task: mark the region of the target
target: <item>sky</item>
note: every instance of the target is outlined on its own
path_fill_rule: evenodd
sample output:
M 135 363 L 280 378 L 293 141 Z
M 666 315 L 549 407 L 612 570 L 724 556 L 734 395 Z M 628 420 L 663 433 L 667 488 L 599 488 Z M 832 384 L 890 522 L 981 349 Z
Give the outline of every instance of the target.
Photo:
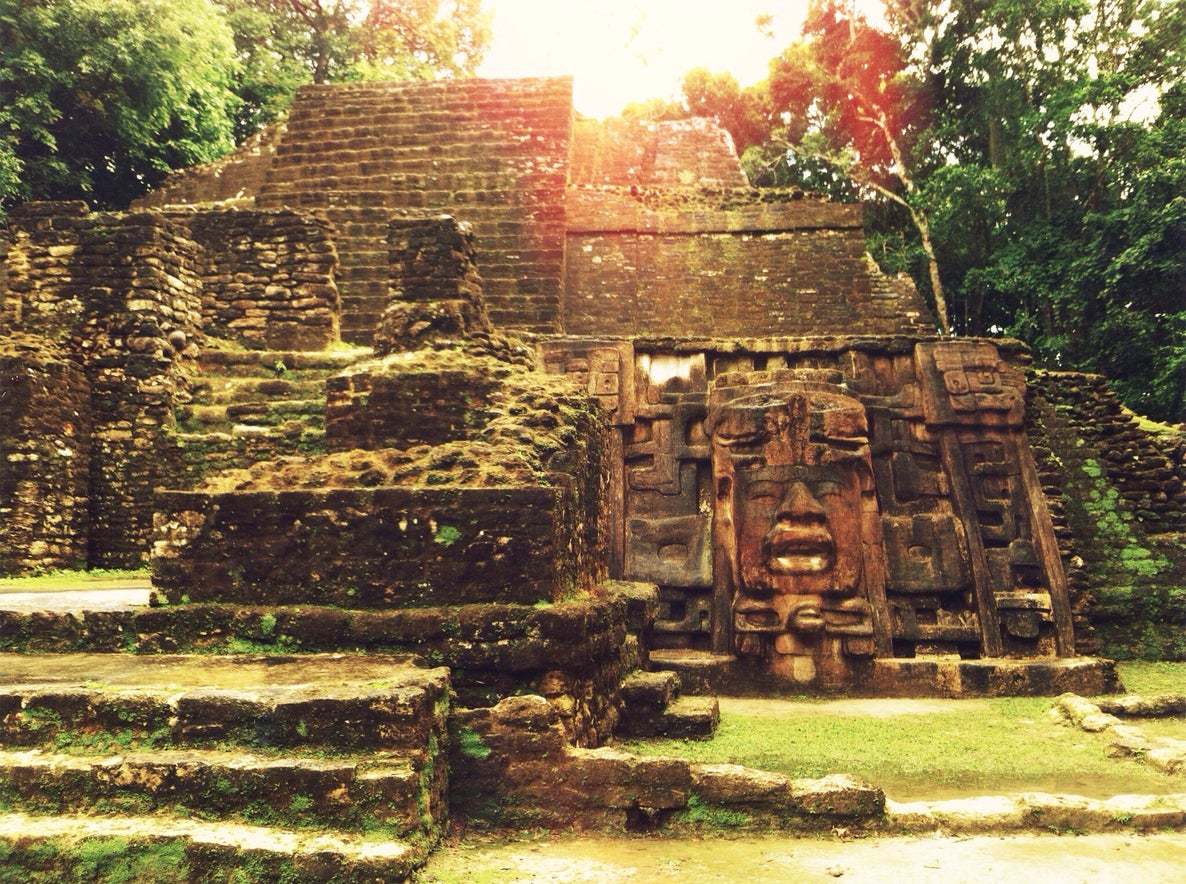
M 808 0 L 483 0 L 483 8 L 492 13 L 493 41 L 478 74 L 485 77 L 574 76 L 574 108 L 589 117 L 616 115 L 630 102 L 677 97 L 684 72 L 695 67 L 731 72 L 744 87 L 765 78 L 769 60 L 798 38 Z M 773 16 L 772 36 L 762 35 L 755 20 L 762 14 Z

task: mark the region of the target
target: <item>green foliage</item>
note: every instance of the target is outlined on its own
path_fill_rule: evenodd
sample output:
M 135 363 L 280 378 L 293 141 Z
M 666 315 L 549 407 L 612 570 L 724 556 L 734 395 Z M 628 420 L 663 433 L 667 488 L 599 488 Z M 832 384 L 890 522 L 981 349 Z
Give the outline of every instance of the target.
M 460 530 L 453 526 L 445 525 L 440 525 L 434 535 L 434 542 L 442 545 L 448 547 L 454 544 L 461 536 Z
M 221 16 L 204 0 L 0 0 L 0 177 L 0 208 L 25 199 L 85 199 L 100 207 L 122 207 L 173 169 L 214 159 L 233 147 L 231 119 L 237 100 L 230 86 L 235 64 L 231 34 Z
M 744 828 L 753 823 L 753 815 L 741 811 L 725 808 L 714 807 L 708 804 L 695 793 L 689 795 L 686 807 L 679 815 L 679 821 L 717 830 L 728 830 Z
M 217 0 L 235 34 L 235 46 L 241 65 L 236 80 L 236 91 L 242 100 L 235 122 L 236 137 L 243 139 L 283 116 L 300 86 L 309 83 L 391 79 L 432 79 L 438 76 L 471 76 L 483 58 L 490 36 L 488 16 L 482 12 L 479 0 L 308 0 Z
M 869 250 L 886 272 L 909 272 L 957 334 L 1008 334 L 1026 341 L 1044 366 L 1104 373 L 1130 408 L 1164 421 L 1186 421 L 1186 32 L 1186 4 L 1180 0 L 1141 0 L 1110 4 L 1071 0 L 986 0 L 941 4 L 887 0 L 885 25 L 874 25 L 841 0 L 815 0 L 800 39 L 771 60 L 767 81 L 744 90 L 727 76 L 692 70 L 684 80 L 684 112 L 713 117 L 731 132 L 755 185 L 802 186 L 838 199 L 865 201 Z

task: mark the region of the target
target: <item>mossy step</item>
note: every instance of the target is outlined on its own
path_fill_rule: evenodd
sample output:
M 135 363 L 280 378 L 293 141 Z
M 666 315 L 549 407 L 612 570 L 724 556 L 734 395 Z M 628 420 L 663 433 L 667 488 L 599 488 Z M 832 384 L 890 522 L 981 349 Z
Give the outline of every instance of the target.
M 373 760 L 277 757 L 233 752 L 188 749 L 122 752 L 116 755 L 78 755 L 40 751 L 0 751 L 0 802 L 7 806 L 37 813 L 150 812 L 182 808 L 206 819 L 238 819 L 251 822 L 279 823 L 300 828 L 315 826 L 349 830 L 372 830 L 382 827 L 391 834 L 403 836 L 439 827 L 443 820 L 431 818 L 443 810 L 433 791 L 444 787 L 428 776 L 441 761 L 419 753 L 413 759 L 388 756 Z
M 131 656 L 125 655 L 63 654 L 51 658 L 0 654 L 0 743 L 12 746 L 49 746 L 97 731 L 130 732 L 134 738 L 172 747 L 220 745 L 358 751 L 422 751 L 443 733 L 448 706 L 449 674 L 445 668 L 426 669 L 415 666 L 409 657 L 384 655 L 360 656 L 317 654 L 294 657 L 271 655 L 216 657 L 192 655 Z
M 714 736 L 719 725 L 720 713 L 718 700 L 714 697 L 689 696 L 678 698 L 671 703 L 660 718 L 659 727 L 659 734 L 670 738 L 693 739 L 710 739 Z
M 199 366 L 204 370 L 245 368 L 249 370 L 270 370 L 280 377 L 287 372 L 299 370 L 318 370 L 337 371 L 374 354 L 369 348 L 350 347 L 338 350 L 317 351 L 231 350 L 206 349 L 198 357 Z
M 324 427 L 325 399 L 279 399 L 268 401 L 236 402 L 228 404 L 192 405 L 187 408 L 185 422 L 189 427 L 237 425 L 264 426 L 280 426 L 289 420 L 297 420 L 309 427 Z
M 402 882 L 424 863 L 430 847 L 422 842 L 292 830 L 283 828 L 222 822 L 208 822 L 167 815 L 104 817 L 0 813 L 0 862 L 6 872 L 30 882 L 86 880 L 161 881 L 187 881 L 191 884 L 221 884 L 228 881 L 282 881 L 297 884 Z
M 294 456 L 323 453 L 325 449 L 325 435 L 322 427 L 310 427 L 302 421 L 290 421 L 278 427 L 226 427 L 216 431 L 208 427 L 203 432 L 176 432 L 171 436 L 176 448 L 176 456 L 191 482 L 197 482 L 210 473 L 227 469 L 246 468 L 261 461 L 270 461 L 283 456 Z
M 209 375 L 193 385 L 193 405 L 220 405 L 281 400 L 306 400 L 324 397 L 325 379 L 331 372 L 285 372 L 277 378 L 271 371 L 268 376 L 225 376 Z

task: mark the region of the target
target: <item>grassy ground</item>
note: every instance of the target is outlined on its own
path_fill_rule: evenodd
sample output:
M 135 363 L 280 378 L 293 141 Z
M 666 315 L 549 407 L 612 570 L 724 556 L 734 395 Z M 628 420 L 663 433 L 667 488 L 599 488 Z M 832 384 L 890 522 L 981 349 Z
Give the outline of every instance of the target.
M 16 592 L 32 592 L 49 591 L 68 588 L 81 589 L 106 588 L 134 583 L 144 583 L 150 578 L 148 569 L 136 570 L 114 570 L 96 569 L 89 571 L 53 571 L 35 576 L 23 577 L 0 577 L 0 589 Z
M 799 777 L 816 777 L 840 771 L 862 776 L 882 787 L 890 797 L 900 800 L 936 799 L 961 795 L 1025 791 L 1050 791 L 1102 797 L 1123 793 L 1171 793 L 1183 791 L 1183 782 L 1132 760 L 1111 760 L 1104 755 L 1107 738 L 1058 723 L 1050 717 L 1051 698 L 1004 698 L 989 700 L 938 701 L 876 701 L 877 708 L 844 701 L 763 702 L 764 706 L 723 699 L 721 727 L 713 741 L 630 741 L 622 747 L 642 754 L 679 756 L 702 762 L 736 763 Z M 1122 678 L 1133 693 L 1183 692 L 1186 688 L 1186 664 L 1133 664 L 1120 666 Z M 1179 719 L 1166 727 L 1182 732 Z

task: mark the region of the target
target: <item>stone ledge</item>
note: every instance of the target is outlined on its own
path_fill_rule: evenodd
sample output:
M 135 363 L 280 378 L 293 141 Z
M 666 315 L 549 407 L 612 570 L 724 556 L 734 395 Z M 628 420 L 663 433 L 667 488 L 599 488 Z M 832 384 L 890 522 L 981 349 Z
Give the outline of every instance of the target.
M 843 695 L 855 697 L 936 697 L 959 698 L 1007 696 L 1054 696 L 1070 691 L 1093 695 L 1119 691 L 1121 686 L 1112 660 L 1079 657 L 1026 660 L 1002 659 L 963 660 L 886 658 L 868 661 L 851 686 L 844 688 Z M 787 683 L 764 673 L 759 660 L 681 650 L 652 650 L 650 656 L 652 667 L 678 672 L 685 694 L 715 694 L 729 696 L 783 696 L 804 694 L 804 685 Z
M 1104 800 L 1076 796 L 1040 793 L 1025 793 L 1013 796 L 987 796 L 941 801 L 903 802 L 887 801 L 886 830 L 891 833 L 912 833 L 941 830 L 946 834 L 1030 831 L 1055 831 L 1096 832 L 1174 828 L 1186 827 L 1186 794 L 1153 796 L 1139 795 L 1122 795 Z
M 395 840 L 371 840 L 361 836 L 337 835 L 154 815 L 139 817 L 47 816 L 13 813 L 0 815 L 0 840 L 11 848 L 5 859 L 6 868 L 20 869 L 27 851 L 40 857 L 48 839 L 69 859 L 83 842 L 107 841 L 123 846 L 120 852 L 134 856 L 140 850 L 170 842 L 181 842 L 192 880 L 207 880 L 207 875 L 223 876 L 238 870 L 247 877 L 259 876 L 266 880 L 283 880 L 299 884 L 318 884 L 331 879 L 348 884 L 377 881 L 403 881 L 427 859 L 429 847 Z

